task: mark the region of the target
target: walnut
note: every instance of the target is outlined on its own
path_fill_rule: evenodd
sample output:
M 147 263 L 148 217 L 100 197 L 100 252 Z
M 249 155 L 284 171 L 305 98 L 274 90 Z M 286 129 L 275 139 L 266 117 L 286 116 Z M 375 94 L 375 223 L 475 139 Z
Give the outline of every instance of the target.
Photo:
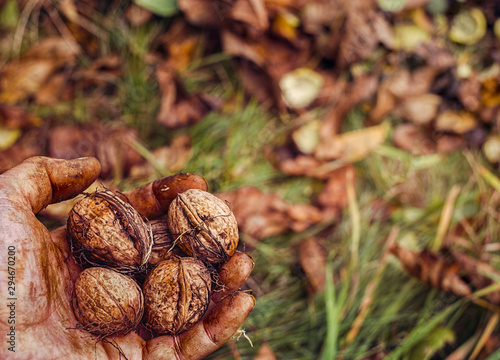
M 103 337 L 115 334 L 124 335 L 131 331 L 140 323 L 144 309 L 143 295 L 138 284 L 132 279 L 111 269 L 99 267 L 92 267 L 82 271 L 75 282 L 72 303 L 75 316 L 79 323 L 78 327 Z
M 143 286 L 143 291 L 145 302 L 145 312 L 144 317 L 146 326 L 160 334 L 177 334 L 191 328 L 205 313 L 209 303 L 211 288 L 211 277 L 208 270 L 201 261 L 190 257 L 180 257 L 173 255 L 168 259 L 161 261 L 148 275 Z
M 91 193 L 75 204 L 69 215 L 67 227 L 73 255 L 82 263 L 88 263 L 98 266 L 108 266 L 122 272 L 135 272 L 141 269 L 147 262 L 150 255 L 153 241 L 151 231 L 139 214 L 132 206 L 121 199 L 113 192 L 107 190 Z
M 196 189 L 190 189 L 178 195 L 169 206 L 167 218 L 169 229 L 176 238 L 176 242 L 184 252 L 205 262 L 217 264 L 226 261 L 235 251 L 238 244 L 238 226 L 234 215 L 226 202 L 207 192 Z

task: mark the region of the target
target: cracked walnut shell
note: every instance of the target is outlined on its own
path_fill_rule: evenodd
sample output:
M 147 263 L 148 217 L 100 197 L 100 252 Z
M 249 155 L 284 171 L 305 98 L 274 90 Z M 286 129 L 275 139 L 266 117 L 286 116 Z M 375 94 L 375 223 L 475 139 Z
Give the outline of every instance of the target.
M 91 193 L 75 204 L 69 215 L 67 227 L 73 255 L 83 263 L 87 262 L 95 266 L 106 266 L 125 273 L 133 273 L 146 264 L 151 252 L 153 241 L 151 231 L 140 215 L 132 206 L 121 199 L 114 193 L 108 190 Z
M 216 264 L 224 262 L 233 255 L 238 244 L 238 226 L 234 215 L 226 202 L 205 191 L 195 189 L 191 189 L 177 195 L 169 207 L 167 219 L 170 231 L 175 238 L 176 243 L 186 253 L 205 262 Z
M 75 283 L 74 288 L 72 304 L 75 316 L 79 323 L 78 327 L 103 337 L 115 334 L 125 335 L 132 330 L 140 323 L 144 309 L 144 301 L 141 289 L 133 279 L 108 268 L 92 267 L 84 270 L 80 273 Z
M 188 257 L 171 256 L 169 259 L 161 261 L 148 275 L 143 286 L 143 291 L 145 303 L 145 324 L 154 331 L 160 334 L 178 334 L 191 328 L 205 313 L 209 304 L 211 288 L 211 277 L 209 271 L 201 261 Z

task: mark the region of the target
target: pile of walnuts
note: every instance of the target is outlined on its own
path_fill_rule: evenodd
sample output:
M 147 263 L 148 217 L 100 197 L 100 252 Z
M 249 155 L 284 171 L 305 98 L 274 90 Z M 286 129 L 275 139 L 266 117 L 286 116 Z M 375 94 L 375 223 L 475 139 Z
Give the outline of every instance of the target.
M 146 221 L 127 201 L 121 194 L 105 190 L 88 194 L 74 206 L 69 215 L 67 226 L 72 255 L 84 268 L 75 283 L 72 302 L 74 312 L 81 328 L 101 337 L 126 334 L 142 323 L 156 334 L 177 334 L 191 328 L 206 313 L 213 290 L 214 269 L 233 255 L 238 244 L 238 229 L 235 217 L 228 205 L 222 200 L 203 190 L 191 189 L 177 195 L 170 205 L 165 220 Z

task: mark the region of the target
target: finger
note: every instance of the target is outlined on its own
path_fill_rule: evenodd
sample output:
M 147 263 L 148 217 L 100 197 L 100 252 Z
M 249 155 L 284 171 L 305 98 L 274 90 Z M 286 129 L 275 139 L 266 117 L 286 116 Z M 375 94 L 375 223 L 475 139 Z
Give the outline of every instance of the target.
M 214 309 L 209 316 L 202 321 L 198 323 L 190 330 L 174 337 L 170 336 L 162 336 L 154 338 L 148 341 L 146 349 L 145 359 L 179 359 L 192 360 L 201 359 L 216 350 L 230 339 L 243 323 L 246 318 L 255 305 L 255 299 L 249 294 L 240 292 L 224 298 Z
M 218 303 L 229 294 L 238 290 L 244 283 L 254 268 L 254 262 L 250 255 L 240 252 L 236 252 L 227 262 L 222 265 L 218 272 L 220 281 L 222 284 L 222 288 L 214 292 L 211 298 L 212 302 Z
M 140 214 L 149 219 L 154 218 L 166 213 L 170 204 L 177 195 L 189 189 L 200 189 L 206 191 L 208 190 L 208 185 L 205 179 L 200 175 L 186 173 L 188 174 L 179 174 L 160 179 L 135 189 L 125 192 L 128 201 Z
M 89 157 L 71 160 L 53 159 L 45 157 L 33 157 L 26 160 L 19 165 L 7 171 L 0 176 L 0 187 L 2 190 L 0 197 L 4 196 L 7 198 L 29 206 L 35 214 L 52 203 L 68 199 L 77 195 L 87 188 L 96 179 L 100 172 L 100 165 L 97 159 Z

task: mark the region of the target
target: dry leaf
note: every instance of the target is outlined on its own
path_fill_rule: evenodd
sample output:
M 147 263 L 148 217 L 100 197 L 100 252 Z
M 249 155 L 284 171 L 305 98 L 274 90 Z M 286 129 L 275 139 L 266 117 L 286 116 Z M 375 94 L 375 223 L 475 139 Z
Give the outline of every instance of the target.
M 153 13 L 146 9 L 142 7 L 135 4 L 131 4 L 127 9 L 125 13 L 125 17 L 132 27 L 136 28 L 146 23 L 153 17 Z
M 404 119 L 417 124 L 428 124 L 435 118 L 442 100 L 440 96 L 433 94 L 422 94 L 408 97 L 402 101 L 398 108 L 398 112 Z
M 283 233 L 291 229 L 293 230 L 302 231 L 322 220 L 321 212 L 316 208 L 310 205 L 304 204 L 290 204 L 285 201 L 276 194 L 265 194 L 255 187 L 249 186 L 244 186 L 234 191 L 215 194 L 220 198 L 229 202 L 232 210 L 237 220 L 241 232 L 257 240 Z
M 460 276 L 461 266 L 456 263 L 449 263 L 437 254 L 427 251 L 417 252 L 411 251 L 394 243 L 390 250 L 392 254 L 396 256 L 401 263 L 403 267 L 410 275 L 427 284 L 437 289 L 452 293 L 458 296 L 464 297 L 470 295 L 472 292 L 468 284 L 463 281 Z
M 318 146 L 315 151 L 315 157 L 319 160 L 328 160 L 341 159 L 346 162 L 355 162 L 363 159 L 378 147 L 385 141 L 390 126 L 387 122 L 382 124 L 337 135 L 327 140 L 323 140 Z
M 347 165 L 331 172 L 321 192 L 318 197 L 317 201 L 326 217 L 333 218 L 340 214 L 347 205 L 348 204 L 347 191 L 347 184 L 348 178 L 347 174 L 352 171 L 354 171 L 354 166 L 350 165 Z M 355 182 L 355 176 L 351 177 L 351 181 Z
M 100 161 L 101 167 L 101 172 L 100 177 L 105 178 L 111 176 L 116 176 L 120 177 L 127 173 L 133 165 L 142 161 L 142 157 L 129 145 L 127 139 L 132 140 L 137 138 L 136 130 L 129 128 L 116 126 L 112 127 L 96 123 L 97 124 L 75 125 L 65 125 L 52 128 L 49 134 L 48 141 L 48 155 L 55 158 L 70 159 L 87 156 L 94 156 Z
M 228 11 L 230 11 L 232 7 L 232 3 L 228 1 L 214 1 L 216 2 L 201 0 L 178 0 L 177 4 L 179 8 L 184 14 L 188 22 L 192 23 L 194 25 L 205 27 L 220 27 L 227 16 Z
M 159 166 L 171 173 L 175 173 L 181 171 L 191 156 L 191 140 L 188 134 L 184 134 L 178 136 L 173 139 L 170 145 L 161 147 L 153 150 L 151 154 Z M 133 166 L 130 171 L 130 177 L 137 179 L 148 179 L 156 175 L 155 167 L 149 162 Z
M 464 271 L 464 275 L 477 290 L 490 286 L 496 282 L 490 277 L 496 278 L 500 277 L 500 272 L 487 263 L 480 261 L 451 248 L 451 252 L 455 260 Z M 500 305 L 500 291 L 494 291 L 484 296 L 493 304 Z M 490 274 L 491 277 L 486 276 Z
M 447 110 L 439 114 L 436 119 L 435 126 L 436 129 L 442 131 L 448 131 L 453 132 L 457 134 L 463 134 L 474 129 L 477 125 L 475 118 L 471 113 L 463 111 L 461 112 L 451 110 Z
M 263 0 L 236 0 L 232 5 L 230 10 L 226 13 L 224 15 L 230 18 L 234 21 L 237 21 L 246 24 L 250 36 L 255 38 L 262 35 L 270 26 L 268 16 L 269 16 Z
M 267 343 L 263 343 L 258 352 L 254 360 L 276 360 L 276 357 L 269 345 Z
M 414 124 L 406 123 L 397 126 L 393 132 L 393 142 L 395 146 L 408 152 L 415 155 L 425 155 L 434 153 L 436 150 L 436 145 L 431 140 L 428 134 L 419 126 Z
M 324 248 L 319 243 L 317 239 L 313 237 L 303 239 L 298 245 L 298 253 L 299 263 L 307 277 L 309 285 L 311 286 L 313 293 L 323 292 L 325 288 L 326 262 L 326 256 Z
M 204 116 L 212 110 L 219 107 L 220 103 L 208 95 L 204 94 L 187 94 L 182 85 L 175 69 L 167 64 L 163 64 L 157 68 L 157 76 L 161 93 L 161 105 L 157 117 L 157 121 L 162 125 L 169 129 L 174 129 L 191 125 L 201 121 Z
M 16 103 L 31 96 L 40 90 L 40 89 L 56 71 L 67 66 L 71 66 L 75 63 L 76 57 L 79 52 L 77 45 L 62 38 L 47 38 L 34 46 L 23 54 L 18 60 L 14 60 L 5 65 L 1 70 L 0 85 L 0 102 Z

